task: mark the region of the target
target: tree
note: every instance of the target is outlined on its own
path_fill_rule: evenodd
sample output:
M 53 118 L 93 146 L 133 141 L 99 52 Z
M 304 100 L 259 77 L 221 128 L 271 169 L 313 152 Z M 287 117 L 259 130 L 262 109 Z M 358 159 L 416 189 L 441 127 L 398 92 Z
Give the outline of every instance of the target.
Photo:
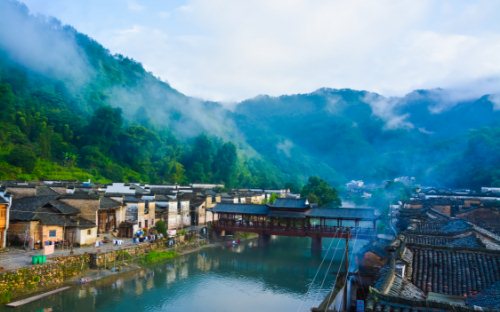
M 317 203 L 319 207 L 328 204 L 335 207 L 339 207 L 341 205 L 341 201 L 335 188 L 331 187 L 326 181 L 318 177 L 310 177 L 307 184 L 302 188 L 301 195 L 302 197 L 306 197 L 311 203 Z
M 30 147 L 24 146 L 15 146 L 7 157 L 7 161 L 11 164 L 18 167 L 22 168 L 26 173 L 31 173 L 35 167 L 36 161 L 36 155 Z
M 235 145 L 230 142 L 226 142 L 219 148 L 213 162 L 214 182 L 223 182 L 227 187 L 231 187 L 234 185 L 236 176 L 236 168 L 238 159 Z
M 158 232 L 164 234 L 162 235 L 167 236 L 167 228 L 165 222 L 166 221 L 161 220 L 157 222 L 156 221 L 155 227 Z
M 89 122 L 86 135 L 88 143 L 98 145 L 103 150 L 109 150 L 110 144 L 116 142 L 122 130 L 123 121 L 120 109 L 107 106 L 101 106 L 95 110 L 92 117 Z

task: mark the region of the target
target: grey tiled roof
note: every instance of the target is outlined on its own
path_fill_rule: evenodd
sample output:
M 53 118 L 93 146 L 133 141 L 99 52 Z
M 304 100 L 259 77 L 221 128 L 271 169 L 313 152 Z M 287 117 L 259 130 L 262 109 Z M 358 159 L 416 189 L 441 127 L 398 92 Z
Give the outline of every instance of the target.
M 63 214 L 76 214 L 80 212 L 80 210 L 74 207 L 57 200 L 52 200 L 48 203 L 55 208 L 60 212 Z
M 409 234 L 405 234 L 405 242 L 409 244 L 414 244 L 434 246 L 446 246 L 455 247 L 478 248 L 485 248 L 484 244 L 478 239 L 474 233 L 471 232 L 465 236 L 460 237 L 446 236 L 420 235 Z
M 456 220 L 439 221 L 433 222 L 429 222 L 419 223 L 415 229 L 408 231 L 415 233 L 433 235 L 455 235 L 469 231 L 472 229 L 472 226 L 463 220 L 458 219 Z
M 412 283 L 426 292 L 434 292 L 443 294 L 460 296 L 464 294 L 470 295 L 474 293 L 482 290 L 494 283 L 500 281 L 500 253 L 496 252 L 464 251 L 452 249 L 436 248 L 428 248 L 408 246 L 413 251 L 412 278 Z
M 270 210 L 268 215 L 269 217 L 282 218 L 287 218 L 304 219 L 306 216 L 303 212 L 299 211 L 300 212 L 282 211 L 274 211 Z
M 10 220 L 21 221 L 28 221 L 33 220 L 34 214 L 37 210 L 56 198 L 56 196 L 35 196 L 33 197 L 26 197 L 18 199 L 14 198 L 10 212 Z
M 101 210 L 115 209 L 121 207 L 122 204 L 119 202 L 107 197 L 103 197 L 100 199 L 99 208 Z
M 310 217 L 317 217 L 337 219 L 352 219 L 373 220 L 377 219 L 374 209 L 364 208 L 312 208 L 311 210 L 305 213 Z
M 218 213 L 234 213 L 239 214 L 260 215 L 268 215 L 269 208 L 265 205 L 249 204 L 234 204 L 224 203 L 216 204 L 212 211 Z
M 306 203 L 306 199 L 304 198 L 299 199 L 287 198 L 279 198 L 275 200 L 275 202 L 269 207 L 273 208 L 277 208 L 296 209 L 306 209 L 310 206 Z
M 473 306 L 474 305 L 488 308 L 498 310 L 500 310 L 500 281 L 496 282 L 482 290 L 481 292 L 476 295 L 469 296 L 466 300 L 466 304 Z

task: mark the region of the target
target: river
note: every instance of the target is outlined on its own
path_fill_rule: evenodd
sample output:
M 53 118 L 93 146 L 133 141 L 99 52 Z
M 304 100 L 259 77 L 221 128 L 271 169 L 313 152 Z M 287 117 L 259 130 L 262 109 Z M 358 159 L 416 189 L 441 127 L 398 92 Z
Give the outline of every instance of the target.
M 180 257 L 172 261 L 156 265 L 140 270 L 75 287 L 16 309 L 14 311 L 70 311 L 74 312 L 85 311 L 226 311 L 309 311 L 311 307 L 320 303 L 333 283 L 344 254 L 344 240 L 323 239 L 323 252 L 321 256 L 311 254 L 309 238 L 299 238 L 273 237 L 266 246 L 259 246 L 258 241 L 246 241 L 237 246 L 207 248 L 197 252 Z M 351 244 L 350 249 L 359 250 L 362 244 L 358 242 L 355 247 Z

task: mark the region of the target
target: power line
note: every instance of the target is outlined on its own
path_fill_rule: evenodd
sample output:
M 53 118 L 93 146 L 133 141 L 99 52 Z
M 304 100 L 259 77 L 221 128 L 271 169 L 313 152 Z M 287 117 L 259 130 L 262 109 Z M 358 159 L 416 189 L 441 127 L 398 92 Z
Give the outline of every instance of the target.
M 340 243 L 341 239 L 338 239 L 336 247 L 333 255 L 331 259 L 328 267 L 326 271 L 322 282 L 320 286 L 320 288 L 322 288 L 324 284 L 329 273 L 329 271 L 334 260 L 338 249 L 338 247 Z M 340 232 L 340 229 L 339 230 Z
M 306 290 L 306 295 L 308 294 L 317 277 L 324 262 L 328 253 L 330 250 L 333 244 L 333 239 L 332 239 L 328 248 L 320 264 L 317 269 L 312 281 L 311 282 L 309 286 L 307 292 Z M 304 301 L 303 300 L 297 310 L 298 311 L 300 311 L 304 303 Z

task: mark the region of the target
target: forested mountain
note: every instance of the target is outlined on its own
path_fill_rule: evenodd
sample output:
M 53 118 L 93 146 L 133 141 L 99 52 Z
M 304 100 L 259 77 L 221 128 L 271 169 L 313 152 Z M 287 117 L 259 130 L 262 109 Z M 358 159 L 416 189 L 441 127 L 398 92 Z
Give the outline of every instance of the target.
M 387 98 L 364 91 L 322 89 L 312 93 L 277 97 L 262 96 L 242 102 L 236 109 L 237 122 L 248 141 L 258 152 L 271 158 L 280 168 L 299 169 L 303 172 L 323 173 L 332 181 L 342 181 L 353 178 L 376 180 L 403 175 L 417 176 L 423 182 L 458 186 L 498 184 L 500 163 L 500 112 L 487 95 L 477 99 L 450 103 L 445 101 L 447 93 L 443 90 L 416 91 L 402 98 Z
M 420 181 L 460 186 L 500 185 L 500 112 L 493 96 L 486 95 L 476 99 L 453 99 L 446 90 L 419 90 L 400 98 L 388 98 L 365 91 L 322 89 L 312 93 L 277 97 L 261 96 L 241 102 L 232 112 L 222 105 L 185 96 L 143 69 L 140 63 L 120 55 L 114 55 L 92 39 L 53 19 L 31 16 L 25 6 L 12 1 L 1 1 L 0 7 L 0 101 L 2 109 L 0 131 L 0 179 L 80 179 L 164 182 L 224 182 L 229 186 L 282 187 L 287 183 L 302 184 L 309 175 L 318 175 L 335 184 L 353 178 L 377 181 L 403 175 L 416 176 Z

